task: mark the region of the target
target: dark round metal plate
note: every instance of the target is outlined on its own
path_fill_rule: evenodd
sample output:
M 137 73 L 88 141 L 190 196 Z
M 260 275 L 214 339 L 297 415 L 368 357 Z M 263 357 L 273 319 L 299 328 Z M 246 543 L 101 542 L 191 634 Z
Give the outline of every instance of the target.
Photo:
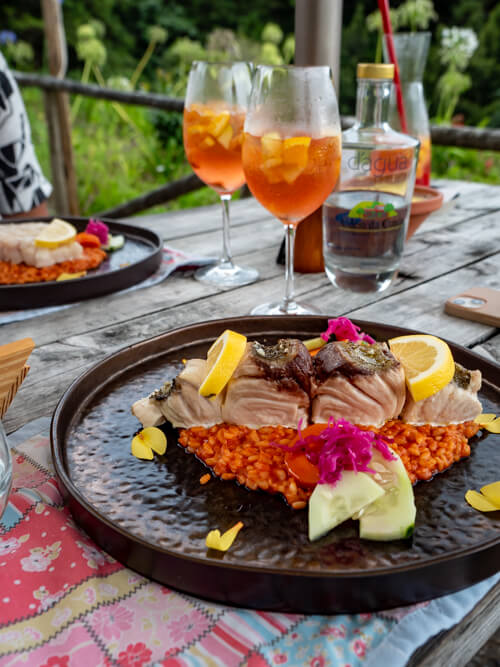
M 55 281 L 14 285 L 0 285 L 0 310 L 34 308 L 64 304 L 100 296 L 130 287 L 147 278 L 161 265 L 163 242 L 155 232 L 128 224 L 100 218 L 109 228 L 112 235 L 121 234 L 125 236 L 125 244 L 122 249 L 110 253 L 100 266 L 88 272 L 86 276 L 68 281 Z M 64 216 L 64 219 L 74 225 L 79 232 L 84 230 L 90 219 Z M 3 223 L 50 222 L 54 217 L 42 217 L 37 219 L 8 220 Z
M 358 612 L 388 608 L 437 597 L 473 584 L 497 572 L 500 553 L 500 512 L 483 514 L 472 509 L 464 500 L 465 491 L 497 480 L 500 467 L 499 437 L 489 434 L 472 439 L 472 455 L 426 483 L 416 484 L 417 524 L 412 540 L 381 543 L 359 540 L 356 522 L 347 522 L 316 543 L 307 541 L 307 511 L 292 511 L 280 497 L 244 489 L 233 482 L 214 479 L 202 486 L 198 480 L 208 469 L 176 443 L 175 432 L 168 432 L 168 453 L 149 462 L 136 460 L 130 453 L 130 441 L 139 424 L 129 411 L 132 403 L 177 374 L 184 358 L 204 355 L 210 343 L 228 327 L 255 339 L 274 341 L 280 336 L 313 337 L 326 328 L 326 317 L 251 317 L 220 320 L 181 328 L 124 349 L 94 366 L 71 385 L 56 408 L 51 429 L 53 460 L 74 517 L 100 546 L 130 568 L 162 583 L 191 594 L 229 604 L 273 610 L 318 613 Z M 480 395 L 484 411 L 500 413 L 499 367 L 461 347 L 451 344 L 455 359 L 467 367 L 483 371 L 483 385 Z M 209 529 L 225 530 L 240 519 L 245 525 L 228 553 L 207 551 L 204 541 Z M 362 328 L 380 341 L 409 331 L 400 328 L 358 321 Z

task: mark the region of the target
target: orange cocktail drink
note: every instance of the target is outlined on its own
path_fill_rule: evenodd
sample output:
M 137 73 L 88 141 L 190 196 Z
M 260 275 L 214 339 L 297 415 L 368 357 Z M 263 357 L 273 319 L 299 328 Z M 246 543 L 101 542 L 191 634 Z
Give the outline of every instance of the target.
M 326 136 L 315 138 L 300 132 L 293 133 L 282 129 L 257 136 L 246 132 L 243 144 L 243 156 L 247 185 L 258 201 L 283 223 L 296 225 L 321 205 L 333 188 L 339 176 L 341 151 L 340 135 Z
M 243 138 L 243 126 L 245 118 L 245 112 L 237 107 L 232 107 L 221 102 L 211 103 L 193 103 L 184 110 L 184 121 L 183 125 L 184 145 L 187 158 L 193 169 L 200 179 L 220 194 L 228 194 L 233 193 L 245 183 L 245 176 L 243 171 L 241 154 Z

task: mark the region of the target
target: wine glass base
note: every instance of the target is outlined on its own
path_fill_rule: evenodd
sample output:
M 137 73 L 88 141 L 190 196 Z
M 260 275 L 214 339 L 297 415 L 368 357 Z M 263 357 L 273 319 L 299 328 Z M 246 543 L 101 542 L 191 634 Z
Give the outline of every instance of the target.
M 258 279 L 259 275 L 258 270 L 248 267 L 242 267 L 235 265 L 231 262 L 220 262 L 216 264 L 200 268 L 195 272 L 194 276 L 198 281 L 224 289 L 228 289 L 253 283 Z
M 252 315 L 298 315 L 321 314 L 321 312 L 312 305 L 305 303 L 298 303 L 294 301 L 286 303 L 282 302 L 266 303 L 256 307 L 249 313 Z

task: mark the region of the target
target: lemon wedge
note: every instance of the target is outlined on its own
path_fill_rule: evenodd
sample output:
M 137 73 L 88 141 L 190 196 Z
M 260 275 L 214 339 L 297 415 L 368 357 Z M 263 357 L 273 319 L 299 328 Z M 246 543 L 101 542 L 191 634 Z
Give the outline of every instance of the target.
M 391 351 L 404 367 L 407 386 L 414 400 L 419 401 L 433 395 L 443 388 L 452 380 L 455 370 L 454 360 L 449 346 L 442 340 L 432 335 L 419 334 L 398 337 L 388 341 Z
M 225 330 L 217 339 L 209 349 L 207 355 L 207 374 L 199 389 L 199 394 L 206 397 L 215 396 L 220 393 L 230 379 L 242 357 L 245 351 L 247 340 L 245 336 L 231 330 Z
M 34 242 L 37 247 L 47 248 L 52 249 L 68 243 L 74 240 L 77 234 L 75 227 L 69 223 L 61 219 L 55 218 L 44 229 L 39 236 L 35 238 Z

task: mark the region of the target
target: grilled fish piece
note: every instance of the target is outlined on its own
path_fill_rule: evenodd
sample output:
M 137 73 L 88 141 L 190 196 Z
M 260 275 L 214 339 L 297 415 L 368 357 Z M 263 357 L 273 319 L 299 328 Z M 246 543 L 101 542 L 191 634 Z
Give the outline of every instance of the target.
M 203 359 L 191 359 L 186 361 L 184 368 L 172 382 L 165 385 L 162 390 L 153 393 L 150 398 L 157 401 L 158 406 L 164 416 L 174 427 L 187 428 L 195 426 L 201 426 L 207 428 L 222 422 L 221 407 L 223 392 L 213 399 L 206 398 L 200 395 L 198 390 L 206 375 L 207 369 L 207 362 Z
M 404 370 L 399 361 L 394 357 L 385 343 L 355 343 L 348 340 L 326 344 L 314 358 L 315 380 L 311 395 L 312 399 L 312 422 L 317 423 L 328 422 L 329 418 L 350 420 L 353 424 L 379 426 L 386 421 L 398 417 L 404 404 L 406 392 Z
M 276 345 L 266 346 L 257 342 L 247 343 L 246 351 L 227 386 L 226 393 L 222 408 L 223 421 L 247 426 L 251 428 L 279 425 L 296 428 L 301 419 L 303 427 L 307 426 L 309 416 L 311 380 L 313 368 L 311 356 L 302 342 L 295 339 L 280 339 Z
M 78 242 L 74 241 L 55 248 L 42 248 L 35 245 L 35 238 L 47 227 L 49 223 L 22 223 L 16 224 L 9 223 L 0 225 L 0 261 L 9 262 L 15 264 L 25 263 L 26 265 L 41 268 L 66 261 L 74 260 L 82 258 L 84 254 L 83 248 Z
M 416 425 L 430 424 L 438 426 L 464 422 L 474 420 L 482 411 L 482 406 L 476 395 L 481 386 L 481 374 L 479 370 L 469 371 L 459 364 L 455 362 L 455 373 L 453 379 L 442 389 L 428 398 L 415 402 L 408 392 L 401 416 L 404 422 Z

